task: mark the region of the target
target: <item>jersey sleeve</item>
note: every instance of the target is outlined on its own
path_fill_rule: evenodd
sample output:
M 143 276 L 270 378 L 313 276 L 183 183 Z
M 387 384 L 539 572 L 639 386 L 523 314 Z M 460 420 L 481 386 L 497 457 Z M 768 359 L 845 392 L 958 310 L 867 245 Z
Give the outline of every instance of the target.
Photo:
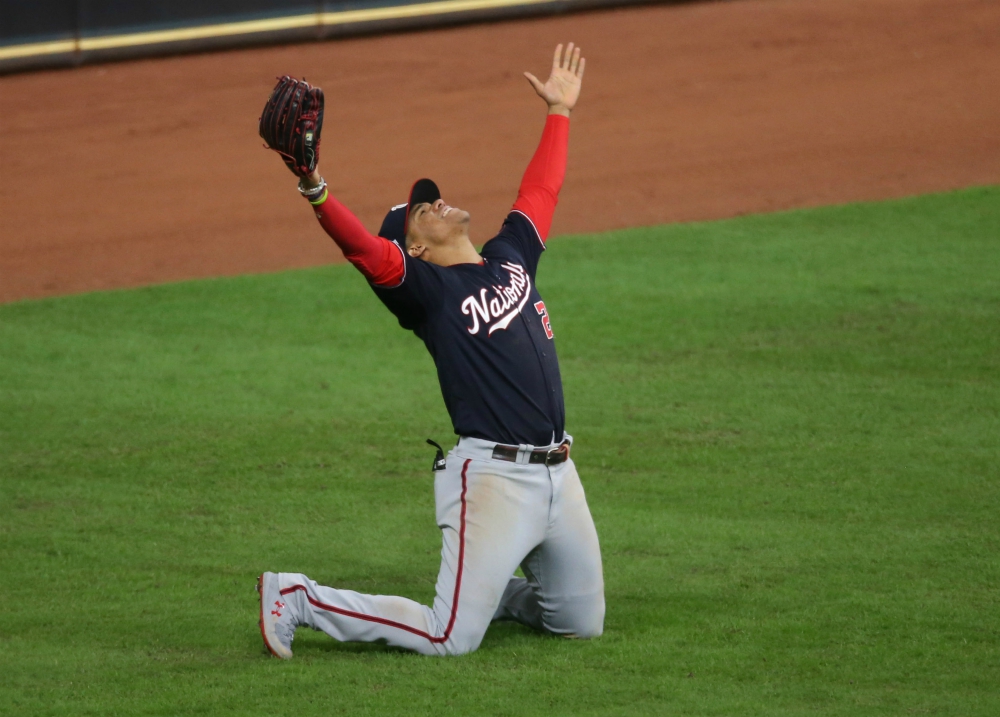
M 402 281 L 405 271 L 404 253 L 397 245 L 387 239 L 370 234 L 354 214 L 332 196 L 325 189 L 318 199 L 310 200 L 316 217 L 323 228 L 344 253 L 345 258 L 357 268 L 374 286 L 394 286 Z
M 547 239 L 565 174 L 568 149 L 569 118 L 561 115 L 548 115 L 540 142 L 522 178 L 517 198 L 498 235 L 484 246 L 483 255 L 509 259 L 512 252 L 521 257 L 531 276 L 534 277 L 539 259 Z
M 407 255 L 398 244 L 382 237 L 371 235 L 352 212 L 324 190 L 318 199 L 310 200 L 319 223 L 341 249 L 346 257 L 369 281 L 376 294 L 396 317 L 404 328 L 416 331 L 438 307 L 441 301 L 440 278 L 434 266 Z
M 533 281 L 535 276 L 540 257 L 545 248 L 534 225 L 528 216 L 517 210 L 512 210 L 507 216 L 499 233 L 484 245 L 481 254 L 486 260 L 510 261 L 523 266 Z
M 569 118 L 561 115 L 548 115 L 539 145 L 523 176 L 513 210 L 523 213 L 533 224 L 538 234 L 539 240 L 544 243 L 548 236 L 559 195 L 565 175 L 568 150 Z

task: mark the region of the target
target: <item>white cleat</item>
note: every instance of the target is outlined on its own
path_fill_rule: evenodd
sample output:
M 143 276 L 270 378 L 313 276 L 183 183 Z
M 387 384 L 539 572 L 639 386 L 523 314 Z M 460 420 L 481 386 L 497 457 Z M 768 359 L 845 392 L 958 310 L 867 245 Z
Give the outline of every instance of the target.
M 278 577 L 276 573 L 265 572 L 258 577 L 257 588 L 260 598 L 260 618 L 259 623 L 264 644 L 273 656 L 284 659 L 292 659 L 291 645 L 296 626 L 291 607 L 287 605 L 278 587 Z

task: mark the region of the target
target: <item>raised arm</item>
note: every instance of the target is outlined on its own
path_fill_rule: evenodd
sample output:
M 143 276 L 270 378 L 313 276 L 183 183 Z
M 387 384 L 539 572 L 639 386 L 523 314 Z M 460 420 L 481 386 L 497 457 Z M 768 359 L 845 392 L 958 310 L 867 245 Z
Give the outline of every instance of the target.
M 342 250 L 345 256 L 372 283 L 382 286 L 397 286 L 405 276 L 405 260 L 399 247 L 383 238 L 372 236 L 349 210 L 330 196 L 318 169 L 319 153 L 324 111 L 324 95 L 321 89 L 286 75 L 280 78 L 264 106 L 258 125 L 259 133 L 268 148 L 278 153 L 291 172 L 299 178 L 299 191 L 309 200 L 320 223 Z
M 325 182 L 320 176 L 318 170 L 300 180 L 302 194 L 309 200 L 322 227 L 341 249 L 348 260 L 372 283 L 379 286 L 396 286 L 403 280 L 405 269 L 402 251 L 392 242 L 369 233 L 354 214 L 329 194 Z
M 548 104 L 548 116 L 539 145 L 523 177 L 513 209 L 524 213 L 534 224 L 543 242 L 547 239 L 558 198 L 565 174 L 568 147 L 569 117 L 579 97 L 585 61 L 580 55 L 581 51 L 570 43 L 563 54 L 563 45 L 558 45 L 555 51 L 551 73 L 545 84 L 528 72 L 523 73 L 536 92 Z

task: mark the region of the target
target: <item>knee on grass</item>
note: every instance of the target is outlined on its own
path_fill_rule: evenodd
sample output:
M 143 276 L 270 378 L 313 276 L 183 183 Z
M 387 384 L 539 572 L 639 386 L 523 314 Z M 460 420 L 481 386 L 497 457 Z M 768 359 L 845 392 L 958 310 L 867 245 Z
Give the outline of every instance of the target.
M 457 656 L 467 654 L 473 652 L 479 648 L 485 633 L 485 630 L 455 630 L 444 643 L 441 644 L 437 654 L 444 656 Z
M 567 600 L 560 605 L 558 610 L 544 615 L 544 626 L 551 632 L 568 638 L 587 639 L 599 637 L 603 632 L 605 612 L 605 602 L 603 592 L 595 595 Z

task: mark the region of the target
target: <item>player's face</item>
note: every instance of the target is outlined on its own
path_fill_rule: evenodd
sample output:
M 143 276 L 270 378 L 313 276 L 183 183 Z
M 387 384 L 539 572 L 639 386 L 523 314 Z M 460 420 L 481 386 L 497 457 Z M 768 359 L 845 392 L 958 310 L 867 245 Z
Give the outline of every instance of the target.
M 454 238 L 465 235 L 470 219 L 469 213 L 465 211 L 449 205 L 440 198 L 432 204 L 426 203 L 420 204 L 412 209 L 409 221 L 409 236 L 433 245 L 441 245 L 450 243 Z

